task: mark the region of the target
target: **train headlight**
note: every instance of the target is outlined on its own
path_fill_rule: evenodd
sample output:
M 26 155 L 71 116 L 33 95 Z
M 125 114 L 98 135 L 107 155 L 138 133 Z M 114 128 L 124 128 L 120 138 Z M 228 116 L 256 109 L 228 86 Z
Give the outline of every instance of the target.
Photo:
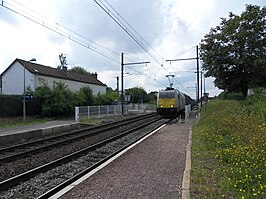
M 172 108 L 175 106 L 171 105 L 171 109 Z

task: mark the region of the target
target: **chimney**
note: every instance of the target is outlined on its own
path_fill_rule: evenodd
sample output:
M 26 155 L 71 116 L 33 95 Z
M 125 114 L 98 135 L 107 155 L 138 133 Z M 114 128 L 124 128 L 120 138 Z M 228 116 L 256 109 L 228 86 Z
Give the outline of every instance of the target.
M 91 76 L 96 79 L 97 79 L 97 72 L 93 73 L 91 73 Z

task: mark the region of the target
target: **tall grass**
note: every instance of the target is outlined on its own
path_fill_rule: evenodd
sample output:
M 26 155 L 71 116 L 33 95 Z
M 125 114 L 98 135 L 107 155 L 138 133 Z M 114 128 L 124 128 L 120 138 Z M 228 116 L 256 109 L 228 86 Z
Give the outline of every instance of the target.
M 38 124 L 47 122 L 51 120 L 51 118 L 32 118 L 28 117 L 26 121 L 23 121 L 21 117 L 15 117 L 13 118 L 0 118 L 0 128 L 9 128 L 21 126 L 26 125 Z
M 266 186 L 265 165 L 266 167 L 266 155 L 265 151 L 266 145 L 266 101 L 265 97 L 253 97 L 242 101 L 229 101 L 215 100 L 210 102 L 207 106 L 206 111 L 202 113 L 200 121 L 197 125 L 193 127 L 192 148 L 192 161 L 191 184 L 191 198 L 249 198 L 266 198 L 265 192 Z

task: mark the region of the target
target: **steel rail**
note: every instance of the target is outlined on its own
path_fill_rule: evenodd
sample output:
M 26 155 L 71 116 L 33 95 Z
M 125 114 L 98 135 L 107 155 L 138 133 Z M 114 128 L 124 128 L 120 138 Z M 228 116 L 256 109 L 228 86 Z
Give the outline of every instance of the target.
M 51 137 L 38 140 L 24 143 L 20 144 L 18 144 L 7 147 L 0 148 L 0 153 L 6 152 L 7 151 L 11 151 L 15 149 L 16 148 L 22 147 L 33 144 L 38 144 L 39 142 L 48 141 L 54 139 L 61 138 L 59 137 L 67 136 L 78 133 L 79 132 L 85 130 L 89 130 L 97 128 L 104 127 L 110 125 L 116 124 L 120 122 L 129 121 L 136 119 L 136 118 L 147 117 L 154 115 L 156 114 L 154 113 L 150 113 L 152 114 L 148 114 L 141 116 L 135 116 L 127 119 L 123 119 L 118 121 L 108 123 L 95 126 L 86 127 L 81 129 L 75 130 L 73 132 L 69 132 L 62 134 L 54 136 L 51 136 Z
M 30 154 L 37 153 L 41 151 L 56 147 L 56 146 L 61 145 L 72 142 L 74 142 L 77 140 L 92 136 L 104 130 L 110 130 L 118 127 L 122 125 L 126 125 L 132 122 L 133 121 L 137 121 L 152 117 L 155 115 L 153 114 L 149 114 L 151 115 L 146 115 L 142 117 L 137 117 L 131 118 L 127 120 L 123 120 L 116 122 L 108 123 L 100 126 L 90 127 L 73 132 L 61 135 L 51 137 L 36 141 L 24 143 L 26 144 L 16 145 L 5 150 L 0 151 L 0 153 L 2 153 L 17 149 L 22 150 L 23 148 L 27 148 L 33 146 L 31 145 L 36 145 L 52 142 L 51 144 L 46 144 L 45 146 L 41 146 L 34 149 L 31 149 L 4 157 L 0 157 L 0 162 L 2 163 L 6 162 L 20 158 L 27 156 Z M 54 141 L 58 139 L 63 139 L 65 140 L 60 140 L 56 142 Z M 78 134 L 84 134 L 82 135 L 76 135 Z M 91 131 L 89 132 L 86 131 Z
M 161 126 L 157 126 L 148 131 L 146 134 L 139 137 L 135 140 L 131 142 L 119 149 L 114 152 L 106 157 L 97 162 L 91 166 L 84 170 L 62 183 L 53 188 L 45 193 L 38 197 L 36 198 L 39 199 L 43 199 L 48 198 L 54 195 L 69 185 L 82 177 L 105 162 L 119 153 L 144 137 L 163 125 L 159 125 Z M 169 121 L 171 120 L 170 118 Z
M 159 118 L 141 125 L 129 130 L 125 132 L 107 139 L 96 144 L 90 146 L 58 159 L 51 162 L 38 167 L 18 175 L 5 180 L 0 182 L 0 191 L 4 190 L 13 186 L 20 183 L 20 182 L 25 181 L 35 176 L 40 173 L 42 173 L 62 164 L 66 163 L 70 161 L 83 155 L 84 154 L 89 152 L 106 144 L 112 141 L 120 138 L 132 132 L 145 127 L 146 126 L 159 120 L 161 119 Z

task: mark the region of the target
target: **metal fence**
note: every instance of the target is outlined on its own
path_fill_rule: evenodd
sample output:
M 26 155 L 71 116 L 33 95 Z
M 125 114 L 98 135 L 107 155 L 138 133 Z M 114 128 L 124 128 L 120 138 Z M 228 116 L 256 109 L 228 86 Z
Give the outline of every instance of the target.
M 121 115 L 122 113 L 122 106 L 120 105 L 108 105 L 104 106 L 87 106 L 75 107 L 75 121 L 77 122 L 88 119 L 89 118 L 99 118 L 107 116 L 117 115 Z M 129 112 L 138 112 L 155 111 L 156 109 L 155 105 L 137 104 L 127 104 L 129 105 L 124 105 L 124 111 L 123 109 L 124 114 L 127 114 Z

